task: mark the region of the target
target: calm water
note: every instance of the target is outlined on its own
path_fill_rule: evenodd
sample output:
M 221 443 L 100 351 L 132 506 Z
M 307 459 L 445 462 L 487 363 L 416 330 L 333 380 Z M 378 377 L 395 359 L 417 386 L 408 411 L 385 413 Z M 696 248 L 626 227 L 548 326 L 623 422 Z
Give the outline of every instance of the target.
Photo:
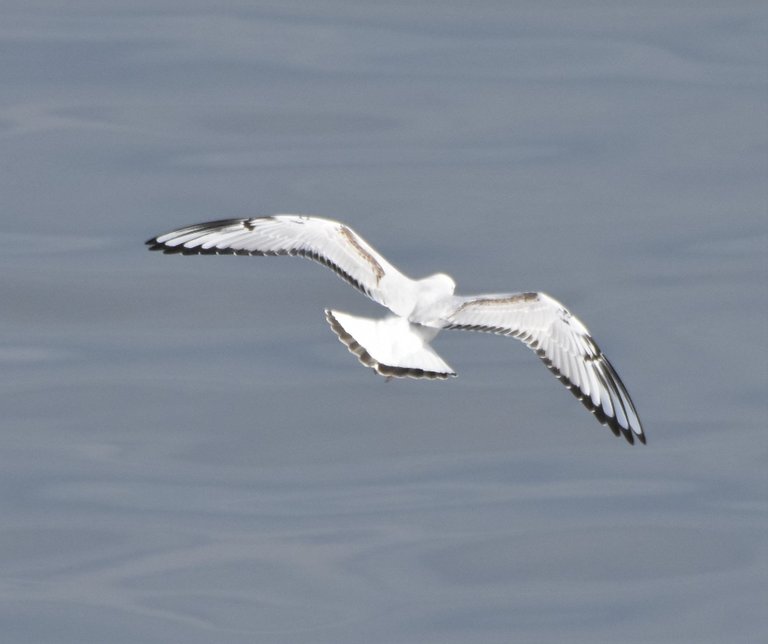
M 230 2 L 68 2 L 6 0 L 0 9 L 0 270 L 0 439 L 0 632 L 7 643 L 163 643 L 756 642 L 768 639 L 768 448 L 767 407 L 768 234 L 767 11 L 760 3 L 649 2 L 574 10 L 572 3 L 436 2 Z M 630 447 L 597 424 L 521 345 L 501 338 L 445 332 L 434 345 L 461 376 L 452 382 L 384 381 L 358 365 L 326 327 L 323 307 L 376 315 L 380 310 L 322 268 L 298 260 L 165 256 L 145 252 L 143 240 L 171 228 L 209 219 L 276 212 L 314 213 L 346 220 L 408 274 L 452 273 L 461 292 L 546 290 L 580 314 L 618 368 L 634 397 L 649 435 L 648 447 Z

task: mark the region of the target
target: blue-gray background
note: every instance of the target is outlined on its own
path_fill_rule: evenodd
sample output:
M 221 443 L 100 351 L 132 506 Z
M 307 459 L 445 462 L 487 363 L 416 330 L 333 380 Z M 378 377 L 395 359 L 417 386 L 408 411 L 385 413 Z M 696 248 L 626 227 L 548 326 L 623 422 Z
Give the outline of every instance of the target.
M 0 9 L 0 409 L 0 630 L 6 643 L 148 643 L 755 642 L 768 640 L 766 361 L 767 204 L 766 9 L 758 2 L 515 3 L 503 2 L 5 1 Z M 329 272 L 300 260 L 166 256 L 145 252 L 144 239 L 174 227 L 211 219 L 278 212 L 316 213 L 347 221 L 409 275 L 451 272 L 463 293 L 533 289 L 549 291 L 583 318 L 628 383 L 649 433 L 648 447 L 630 447 L 594 421 L 523 346 L 504 338 L 445 332 L 434 344 L 461 376 L 452 382 L 385 381 L 359 366 L 325 326 L 324 306 L 365 314 L 380 311 Z

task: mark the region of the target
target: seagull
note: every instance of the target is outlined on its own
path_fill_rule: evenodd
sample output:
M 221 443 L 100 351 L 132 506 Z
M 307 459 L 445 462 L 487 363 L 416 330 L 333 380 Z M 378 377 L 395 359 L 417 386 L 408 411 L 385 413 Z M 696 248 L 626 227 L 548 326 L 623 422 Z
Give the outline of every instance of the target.
M 597 345 L 584 324 L 558 301 L 541 291 L 463 296 L 454 294 L 456 284 L 450 276 L 440 272 L 421 279 L 412 279 L 403 274 L 346 224 L 321 217 L 287 214 L 213 221 L 182 227 L 146 241 L 150 250 L 173 254 L 223 254 L 265 256 L 287 255 L 304 257 L 329 267 L 348 283 L 392 313 L 381 319 L 370 319 L 328 309 L 324 312 L 329 325 L 338 338 L 361 363 L 384 377 L 442 379 L 456 376 L 456 372 L 435 352 L 430 343 L 442 329 L 460 329 L 485 332 L 516 338 L 535 352 L 548 368 L 600 422 L 633 445 L 635 438 L 645 445 L 646 439 L 636 409 L 619 375 Z

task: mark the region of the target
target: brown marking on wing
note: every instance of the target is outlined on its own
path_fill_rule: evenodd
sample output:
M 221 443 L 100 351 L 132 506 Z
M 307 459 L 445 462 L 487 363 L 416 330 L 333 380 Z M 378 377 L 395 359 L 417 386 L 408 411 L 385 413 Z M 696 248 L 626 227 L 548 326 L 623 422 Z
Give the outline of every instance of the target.
M 459 307 L 459 311 L 463 310 L 468 307 L 477 305 L 482 306 L 489 306 L 509 304 L 523 302 L 536 301 L 538 298 L 538 293 L 532 292 L 527 292 L 518 294 L 503 298 L 481 298 L 466 302 Z
M 377 285 L 385 273 L 384 269 L 379 263 L 360 243 L 357 237 L 350 229 L 343 225 L 339 225 L 339 231 L 346 239 L 359 255 L 370 265 L 376 276 Z

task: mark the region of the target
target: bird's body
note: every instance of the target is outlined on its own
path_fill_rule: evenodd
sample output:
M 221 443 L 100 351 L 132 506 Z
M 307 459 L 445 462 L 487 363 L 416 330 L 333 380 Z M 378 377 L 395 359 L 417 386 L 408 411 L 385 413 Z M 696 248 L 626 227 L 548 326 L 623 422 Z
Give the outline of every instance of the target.
M 519 339 L 536 352 L 546 365 L 599 420 L 632 443 L 636 437 L 645 444 L 645 437 L 637 412 L 619 376 L 597 346 L 584 325 L 561 304 L 544 293 L 513 293 L 466 296 L 455 295 L 455 281 L 441 272 L 416 281 L 406 277 L 348 226 L 333 220 L 295 215 L 274 216 L 214 221 L 181 228 L 149 240 L 150 249 L 170 253 L 193 254 L 294 255 L 314 260 L 334 270 L 338 275 L 372 299 L 390 310 L 392 314 L 382 319 L 370 319 L 330 310 L 326 310 L 326 318 L 339 339 L 364 364 L 384 376 L 443 379 L 457 375 L 428 344 L 443 329 L 466 329 L 506 335 Z

